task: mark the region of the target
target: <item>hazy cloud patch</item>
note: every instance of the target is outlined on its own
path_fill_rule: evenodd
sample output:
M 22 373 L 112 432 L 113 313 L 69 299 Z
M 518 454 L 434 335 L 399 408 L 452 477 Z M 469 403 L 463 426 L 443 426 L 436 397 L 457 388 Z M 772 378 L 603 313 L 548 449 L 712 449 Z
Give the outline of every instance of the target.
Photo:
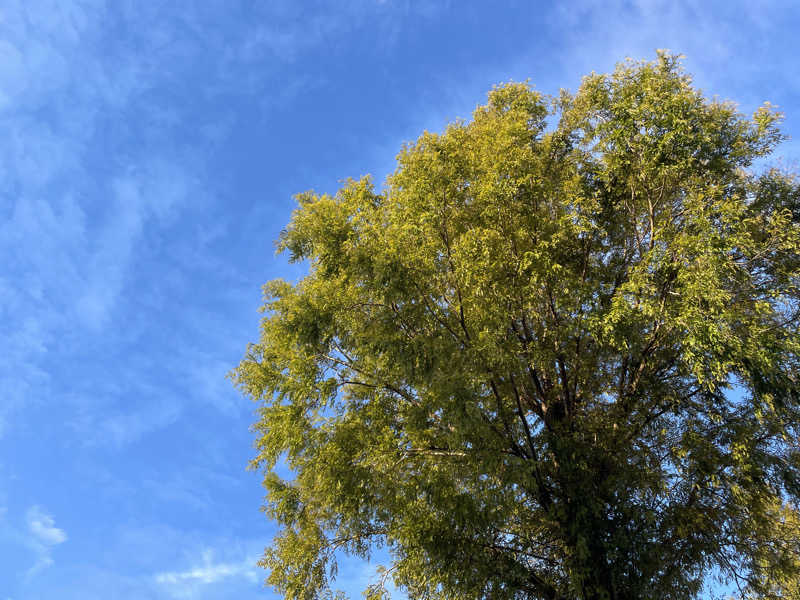
M 203 551 L 200 563 L 180 571 L 171 571 L 159 573 L 154 576 L 154 581 L 173 597 L 178 598 L 189 598 L 194 597 L 199 588 L 225 580 L 243 580 L 254 584 L 259 578 L 259 571 L 256 565 L 256 557 L 251 557 L 235 562 L 229 562 L 216 560 L 214 551 L 208 549 Z
M 30 577 L 53 564 L 52 551 L 54 547 L 67 541 L 68 537 L 65 531 L 55 526 L 55 519 L 39 506 L 31 506 L 26 513 L 26 522 L 30 538 L 30 545 L 37 555 L 36 563 L 28 571 L 26 575 Z

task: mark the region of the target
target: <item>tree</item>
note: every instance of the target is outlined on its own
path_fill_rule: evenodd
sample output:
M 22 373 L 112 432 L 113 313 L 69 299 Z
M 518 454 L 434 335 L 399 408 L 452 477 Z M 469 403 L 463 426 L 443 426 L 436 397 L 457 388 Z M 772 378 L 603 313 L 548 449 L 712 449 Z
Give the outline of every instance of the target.
M 296 284 L 276 280 L 267 285 L 261 335 L 234 373 L 234 380 L 261 405 L 255 466 L 264 469 L 268 513 L 284 527 L 263 559 L 271 583 L 290 600 L 327 595 L 337 550 L 367 557 L 372 547 L 386 545 L 392 559 L 384 573 L 413 598 L 507 598 L 605 600 L 694 598 L 712 573 L 734 581 L 745 597 L 787 598 L 797 590 L 800 567 L 800 388 L 798 384 L 800 223 L 800 187 L 794 177 L 778 170 L 752 167 L 780 143 L 779 114 L 767 104 L 746 119 L 732 104 L 704 98 L 674 56 L 662 52 L 654 62 L 624 62 L 611 75 L 587 75 L 576 94 L 549 99 L 522 83 L 497 86 L 469 122 L 455 122 L 441 134 L 426 133 L 399 153 L 397 170 L 379 192 L 368 178 L 348 181 L 335 196 L 303 193 L 278 248 L 309 264 L 309 274 Z M 284 460 L 294 476 L 281 479 L 275 469 Z M 378 583 L 366 592 L 377 597 L 386 591 Z

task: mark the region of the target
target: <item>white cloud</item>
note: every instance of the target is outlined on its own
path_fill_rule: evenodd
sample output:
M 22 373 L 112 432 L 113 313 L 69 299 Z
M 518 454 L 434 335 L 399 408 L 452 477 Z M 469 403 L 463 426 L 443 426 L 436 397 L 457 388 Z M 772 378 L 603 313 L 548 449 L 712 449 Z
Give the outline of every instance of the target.
M 230 579 L 244 580 L 250 582 L 256 582 L 259 577 L 256 559 L 252 557 L 236 562 L 215 562 L 213 550 L 205 550 L 202 554 L 201 564 L 182 571 L 163 572 L 154 576 L 154 581 L 174 597 L 192 597 L 199 587 Z
M 52 553 L 53 547 L 63 543 L 68 539 L 66 532 L 55 526 L 54 518 L 38 506 L 33 506 L 28 509 L 26 516 L 28 531 L 30 535 L 29 544 L 37 556 L 35 564 L 28 571 L 26 576 L 30 577 L 53 564 Z
M 27 520 L 29 529 L 34 535 L 39 542 L 46 546 L 52 546 L 60 544 L 67 540 L 67 536 L 63 529 L 55 527 L 55 522 L 51 515 L 46 513 L 38 506 L 32 506 L 27 513 Z

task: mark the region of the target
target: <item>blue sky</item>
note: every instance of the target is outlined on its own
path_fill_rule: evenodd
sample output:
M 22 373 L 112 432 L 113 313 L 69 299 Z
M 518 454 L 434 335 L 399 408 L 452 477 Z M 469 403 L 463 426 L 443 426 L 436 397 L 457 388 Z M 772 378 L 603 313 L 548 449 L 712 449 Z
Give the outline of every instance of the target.
M 274 255 L 273 241 L 293 210 L 292 194 L 309 189 L 333 193 L 342 178 L 370 173 L 382 182 L 403 142 L 469 114 L 495 82 L 530 79 L 544 93 L 576 88 L 583 73 L 608 71 L 623 57 L 652 58 L 657 47 L 685 53 L 686 66 L 705 93 L 735 100 L 748 113 L 767 99 L 786 112 L 785 132 L 800 140 L 800 80 L 795 59 L 800 12 L 792 2 L 573 2 L 341 0 L 334 2 L 211 0 L 192 2 L 141 0 L 0 0 L 0 377 L 0 600 L 274 598 L 254 564 L 275 529 L 258 510 L 262 499 L 259 476 L 244 469 L 252 453 L 253 406 L 224 379 L 257 334 L 261 284 L 272 278 L 302 276 L 302 268 Z M 356 597 L 375 569 L 354 560 L 341 564 L 339 585 Z M 790 140 L 779 152 L 790 166 L 798 163 L 800 144 Z

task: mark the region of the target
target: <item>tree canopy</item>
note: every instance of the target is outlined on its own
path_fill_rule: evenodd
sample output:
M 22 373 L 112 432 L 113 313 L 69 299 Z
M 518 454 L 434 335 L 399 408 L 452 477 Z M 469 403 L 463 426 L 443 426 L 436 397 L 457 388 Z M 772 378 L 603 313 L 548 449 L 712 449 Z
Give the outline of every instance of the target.
M 762 165 L 782 139 L 779 113 L 768 104 L 746 118 L 732 104 L 703 96 L 674 55 L 661 52 L 653 62 L 625 61 L 611 74 L 586 75 L 578 91 L 549 99 L 522 82 L 497 86 L 472 116 L 404 146 L 385 186 L 378 190 L 368 178 L 347 181 L 335 195 L 305 193 L 277 245 L 295 261 L 308 261 L 309 274 L 295 284 L 278 280 L 265 285 L 266 301 L 260 335 L 234 373 L 234 380 L 260 405 L 256 465 L 265 472 L 266 511 L 283 526 L 263 560 L 270 582 L 290 600 L 328 595 L 338 551 L 367 557 L 373 547 L 386 547 L 392 559 L 367 595 L 379 596 L 390 579 L 412 598 L 581 600 L 686 599 L 697 597 L 713 574 L 736 584 L 744 598 L 788 598 L 797 593 L 800 570 L 800 387 L 798 382 L 800 227 L 800 186 L 792 174 Z M 284 462 L 293 475 L 277 475 Z

